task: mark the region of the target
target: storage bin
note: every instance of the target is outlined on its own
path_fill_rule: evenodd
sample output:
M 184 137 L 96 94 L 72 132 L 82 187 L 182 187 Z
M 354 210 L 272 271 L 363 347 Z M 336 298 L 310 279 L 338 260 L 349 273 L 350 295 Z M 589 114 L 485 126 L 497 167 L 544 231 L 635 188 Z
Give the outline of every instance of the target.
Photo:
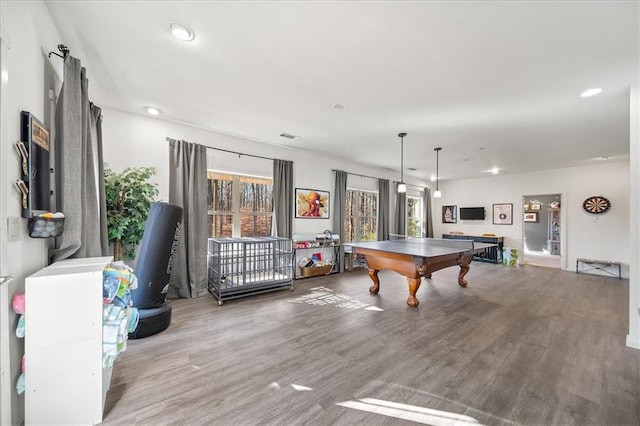
M 33 217 L 28 219 L 28 235 L 33 238 L 53 238 L 62 235 L 64 228 L 64 218 Z
M 513 266 L 517 266 L 518 260 L 518 258 L 517 249 L 508 247 L 504 247 L 503 252 L 502 261 L 504 265 Z
M 304 267 L 300 267 L 300 277 L 310 277 L 330 274 L 333 268 L 333 263 L 328 265 L 320 266 Z

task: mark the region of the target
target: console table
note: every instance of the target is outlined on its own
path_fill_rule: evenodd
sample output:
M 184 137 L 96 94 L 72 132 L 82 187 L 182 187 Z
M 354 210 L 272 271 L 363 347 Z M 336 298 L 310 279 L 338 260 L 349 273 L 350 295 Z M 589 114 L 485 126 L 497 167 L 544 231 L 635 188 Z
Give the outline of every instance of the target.
M 312 250 L 324 252 L 324 249 L 330 249 L 333 254 L 333 259 L 334 265 L 325 274 L 324 269 L 318 268 L 319 275 L 325 275 L 329 273 L 336 273 L 340 271 L 340 259 L 339 257 L 341 244 L 339 240 L 334 240 L 325 239 L 321 240 L 316 240 L 294 241 L 293 244 L 293 259 L 294 263 L 293 274 L 293 278 L 297 279 L 315 276 L 315 274 L 304 274 L 300 271 L 299 260 L 296 252 L 303 250 Z
M 589 271 L 590 270 L 599 270 L 615 277 L 617 275 L 607 269 L 607 268 L 612 267 L 617 268 L 617 274 L 618 279 L 622 279 L 621 263 L 617 261 L 601 260 L 592 259 L 584 258 L 576 258 L 576 273 Z M 579 269 L 579 264 L 582 263 L 583 265 L 582 269 Z M 590 269 L 584 269 L 586 264 Z
M 502 263 L 502 254 L 504 243 L 504 237 L 500 236 L 479 236 L 460 234 L 443 234 L 442 239 L 450 239 L 473 240 L 474 242 L 483 243 L 496 244 L 496 247 L 490 247 L 485 251 L 474 256 L 474 260 L 495 263 Z

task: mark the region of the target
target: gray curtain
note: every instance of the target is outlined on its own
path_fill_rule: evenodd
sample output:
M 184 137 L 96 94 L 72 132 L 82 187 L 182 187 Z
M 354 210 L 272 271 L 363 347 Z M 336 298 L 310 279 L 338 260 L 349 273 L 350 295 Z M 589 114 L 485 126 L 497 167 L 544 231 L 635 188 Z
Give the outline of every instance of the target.
M 182 141 L 170 141 L 169 184 L 169 202 L 178 205 L 184 209 L 182 233 L 177 248 L 173 272 L 170 279 L 169 297 L 193 298 L 205 294 L 207 290 L 207 247 L 209 231 L 207 225 L 207 184 L 206 147 L 201 145 Z
M 343 234 L 344 233 L 346 198 L 348 173 L 340 170 L 334 170 L 335 184 L 334 189 L 332 231 L 337 234 Z M 344 251 L 344 245 L 340 245 L 339 256 L 340 272 L 344 272 L 344 263 L 345 258 Z M 343 235 L 343 242 L 346 237 Z
M 406 235 L 406 216 L 407 218 L 406 209 L 406 193 L 398 193 L 397 189 L 398 183 L 394 185 L 395 187 L 396 196 L 395 211 L 395 217 L 396 221 L 395 224 L 394 233 L 401 235 Z
M 56 109 L 55 137 L 56 171 L 56 208 L 65 214 L 64 232 L 57 242 L 57 249 L 53 250 L 51 258 L 55 261 L 71 257 L 81 258 L 108 255 L 108 238 L 106 226 L 106 207 L 104 184 L 102 146 L 101 109 L 89 102 L 87 73 L 77 58 L 68 56 L 64 62 L 64 80 Z
M 273 159 L 273 174 L 274 214 L 273 216 L 272 235 L 281 237 L 292 238 L 293 220 L 293 196 L 294 192 L 293 183 L 293 162 L 284 160 Z
M 378 239 L 380 241 L 389 239 L 389 223 L 390 209 L 389 180 L 385 179 L 378 179 L 378 190 L 379 194 L 378 207 L 378 225 L 377 229 Z
M 432 203 L 431 198 L 431 193 L 430 188 L 426 187 L 423 193 L 423 209 L 424 231 L 424 237 L 432 238 L 434 236 L 433 221 Z

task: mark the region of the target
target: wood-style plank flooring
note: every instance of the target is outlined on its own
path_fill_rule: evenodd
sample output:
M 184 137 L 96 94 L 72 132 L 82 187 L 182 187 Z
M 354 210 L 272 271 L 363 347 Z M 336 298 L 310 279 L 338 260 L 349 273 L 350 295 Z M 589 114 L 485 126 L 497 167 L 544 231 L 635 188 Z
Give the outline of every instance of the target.
M 625 347 L 628 309 L 628 281 L 533 266 L 510 267 L 474 262 L 467 277 L 469 288 L 457 286 L 458 267 L 435 272 L 431 280 L 424 279 L 418 292 L 419 308 L 409 308 L 405 303 L 408 294 L 406 280 L 395 272 L 380 272 L 381 290 L 378 296 L 368 294 L 370 282 L 365 269 L 297 281 L 293 292 L 286 290 L 229 301 L 220 307 L 210 294 L 193 300 L 174 300 L 172 325 L 164 332 L 145 339 L 129 341 L 129 347 L 116 362 L 106 406 L 105 425 L 143 424 L 248 425 L 410 424 L 414 421 L 436 425 L 460 424 L 587 425 L 640 425 L 640 351 Z

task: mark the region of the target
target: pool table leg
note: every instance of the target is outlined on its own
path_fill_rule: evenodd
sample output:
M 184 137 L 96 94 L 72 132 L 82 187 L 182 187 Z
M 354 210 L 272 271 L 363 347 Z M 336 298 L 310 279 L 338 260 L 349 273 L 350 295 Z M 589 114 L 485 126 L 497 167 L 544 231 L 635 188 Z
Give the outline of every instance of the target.
M 465 275 L 469 272 L 470 268 L 470 263 L 474 257 L 470 256 L 466 256 L 468 257 L 463 257 L 458 260 L 458 263 L 460 267 L 460 270 L 458 280 L 458 284 L 462 287 L 467 287 L 468 283 L 464 278 Z
M 419 302 L 415 295 L 421 283 L 421 277 L 416 278 L 407 278 L 408 283 L 409 287 L 409 296 L 407 300 L 407 304 L 412 307 L 417 307 L 419 304 Z
M 370 293 L 373 294 L 378 294 L 379 292 L 379 281 L 378 274 L 379 270 L 372 269 L 368 269 L 368 274 L 371 280 L 373 281 L 374 285 L 369 288 Z

